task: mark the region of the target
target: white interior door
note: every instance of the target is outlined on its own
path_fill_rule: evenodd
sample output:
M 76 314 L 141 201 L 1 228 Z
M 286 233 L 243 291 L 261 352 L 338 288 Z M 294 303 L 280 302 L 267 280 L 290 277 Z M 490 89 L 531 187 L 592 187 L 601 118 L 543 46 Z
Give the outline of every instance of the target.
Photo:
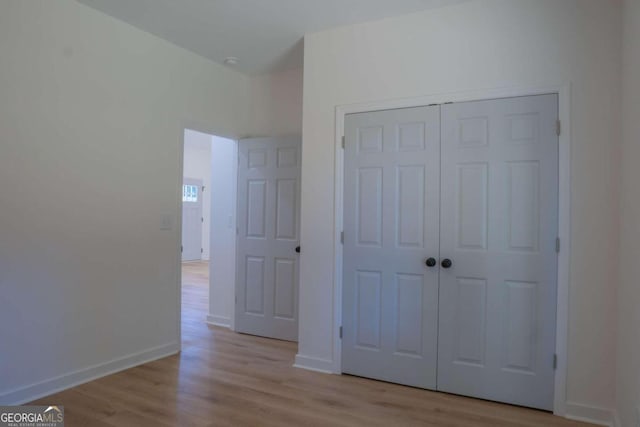
M 342 371 L 346 373 L 431 389 L 436 387 L 438 265 L 426 266 L 426 259 L 431 258 L 434 265 L 438 257 L 439 212 L 440 109 L 434 106 L 347 115 L 345 123 L 345 166 Z
M 203 251 L 202 244 L 202 228 L 203 224 L 202 213 L 203 208 L 202 201 L 202 180 L 188 178 L 184 178 L 183 183 L 182 240 L 182 261 L 188 261 L 201 260 Z
M 556 246 L 558 216 L 558 138 L 556 134 L 558 100 L 556 94 L 442 105 L 441 258 L 451 260 L 451 266 L 440 270 L 440 286 L 438 362 L 438 390 L 549 410 L 553 407 L 557 259 Z
M 295 249 L 299 246 L 300 166 L 300 138 L 261 138 L 239 140 L 238 191 L 238 227 L 235 328 L 239 332 L 287 340 L 297 341 L 298 331 L 298 254 Z

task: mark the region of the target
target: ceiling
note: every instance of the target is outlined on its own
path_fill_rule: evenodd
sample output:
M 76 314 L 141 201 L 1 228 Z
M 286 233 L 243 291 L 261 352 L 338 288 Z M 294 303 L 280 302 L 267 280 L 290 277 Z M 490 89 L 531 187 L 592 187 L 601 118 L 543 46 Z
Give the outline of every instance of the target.
M 80 2 L 221 64 L 226 57 L 232 56 L 240 58 L 234 69 L 249 74 L 258 74 L 300 67 L 303 65 L 303 39 L 304 34 L 338 26 L 362 22 L 456 4 L 467 0 L 77 0 Z

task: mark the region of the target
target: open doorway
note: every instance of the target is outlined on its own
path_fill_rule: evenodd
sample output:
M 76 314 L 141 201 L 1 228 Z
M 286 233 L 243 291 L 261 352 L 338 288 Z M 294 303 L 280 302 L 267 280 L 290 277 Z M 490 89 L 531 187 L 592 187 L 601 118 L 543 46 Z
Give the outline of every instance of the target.
M 182 201 L 182 241 L 181 248 L 182 270 L 181 282 L 183 327 L 193 321 L 200 323 L 204 321 L 221 326 L 232 327 L 232 310 L 235 275 L 235 220 L 237 157 L 236 141 L 190 129 L 184 129 Z
M 187 316 L 200 319 L 207 315 L 209 301 L 209 266 L 210 252 L 209 235 L 211 202 L 209 184 L 211 180 L 211 135 L 185 128 L 184 135 L 183 174 L 182 197 L 182 243 L 181 247 L 182 267 L 182 296 L 183 316 Z
M 211 325 L 225 327 L 237 332 L 296 342 L 298 335 L 298 267 L 300 248 L 299 232 L 300 220 L 300 140 L 298 136 L 267 137 L 236 140 L 185 129 L 182 199 L 182 324 L 184 333 L 186 324 L 205 321 Z

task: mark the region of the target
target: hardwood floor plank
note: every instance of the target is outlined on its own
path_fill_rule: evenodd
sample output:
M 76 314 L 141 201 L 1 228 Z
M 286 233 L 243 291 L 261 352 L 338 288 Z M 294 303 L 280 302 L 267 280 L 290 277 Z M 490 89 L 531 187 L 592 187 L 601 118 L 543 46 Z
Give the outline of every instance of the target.
M 328 375 L 292 368 L 298 345 L 294 343 L 234 333 L 227 329 L 205 324 L 208 307 L 208 262 L 183 264 L 182 353 L 168 357 L 90 382 L 39 400 L 34 403 L 65 405 L 66 426 L 92 426 L 101 427 L 143 426 L 215 427 L 224 426 L 367 426 L 502 427 L 512 426 L 527 427 L 578 427 L 586 424 L 559 418 L 545 412 L 408 387 L 345 375 Z

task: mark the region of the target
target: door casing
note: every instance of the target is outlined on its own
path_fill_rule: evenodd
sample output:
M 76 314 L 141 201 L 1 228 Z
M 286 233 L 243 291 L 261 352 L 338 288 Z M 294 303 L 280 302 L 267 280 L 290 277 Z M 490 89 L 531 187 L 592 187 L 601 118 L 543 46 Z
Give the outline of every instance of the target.
M 177 338 L 177 342 L 181 350 L 182 347 L 182 254 L 181 250 L 182 242 L 182 191 L 184 167 L 185 130 L 190 130 L 226 138 L 237 141 L 239 136 L 227 130 L 210 126 L 201 122 L 188 119 L 182 120 L 176 130 L 177 151 L 176 166 L 178 173 L 173 187 L 174 195 L 174 208 L 170 212 L 169 210 L 161 212 L 162 218 L 168 218 L 171 223 L 176 225 L 171 229 L 175 244 L 175 254 L 173 258 L 175 275 L 173 280 L 176 294 L 175 300 L 177 316 L 176 322 Z M 234 330 L 234 324 L 235 314 L 233 301 L 230 299 L 231 312 L 229 329 Z M 212 280 L 210 277 L 209 286 L 210 290 L 212 286 Z
M 547 94 L 558 94 L 559 116 L 561 124 L 561 132 L 559 136 L 558 231 L 561 247 L 558 257 L 557 287 L 556 348 L 557 363 L 554 382 L 554 415 L 564 416 L 566 412 L 566 398 L 567 358 L 570 256 L 570 196 L 571 192 L 570 177 L 571 166 L 570 161 L 571 148 L 570 115 L 571 92 L 569 84 L 542 87 L 515 87 L 445 93 L 398 99 L 337 106 L 335 116 L 335 158 L 334 171 L 335 177 L 334 210 L 334 258 L 333 345 L 333 360 L 332 373 L 342 374 L 341 357 L 342 349 L 340 335 L 340 328 L 342 324 L 343 258 L 343 250 L 341 242 L 341 233 L 343 229 L 344 153 L 342 146 L 345 118 L 346 114 L 422 106 L 452 102 L 462 102 Z

